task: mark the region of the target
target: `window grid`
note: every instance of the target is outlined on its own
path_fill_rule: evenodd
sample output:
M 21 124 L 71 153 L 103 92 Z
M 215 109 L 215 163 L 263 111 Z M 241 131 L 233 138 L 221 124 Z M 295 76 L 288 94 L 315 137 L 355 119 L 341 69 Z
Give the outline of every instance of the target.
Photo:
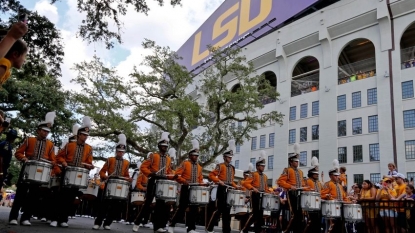
M 355 118 L 353 119 L 352 120 L 352 129 L 353 135 L 360 134 L 362 134 L 362 118 Z
M 275 137 L 275 133 L 270 133 L 269 136 L 269 147 L 274 147 Z
M 376 144 L 369 144 L 369 151 L 370 161 L 380 161 L 379 147 L 379 143 L 374 143 Z
M 266 135 L 261 135 L 260 138 L 260 148 L 262 148 L 260 149 L 265 148 L 266 144 L 265 146 L 266 142 Z
M 312 116 L 316 116 L 319 115 L 319 101 L 314 101 L 316 102 L 312 102 Z
M 411 182 L 412 180 L 412 183 L 414 179 L 415 181 L 415 172 L 407 172 L 407 179 Z
M 369 116 L 368 119 L 368 132 L 370 133 L 374 132 L 378 132 L 378 116 L 376 115 L 372 116 Z
M 255 167 L 256 162 L 256 158 L 250 158 L 250 163 L 252 163 Z
M 415 110 L 408 110 L 403 112 L 404 124 L 404 128 L 414 128 L 415 126 Z
M 339 147 L 338 150 L 338 159 L 339 163 L 347 163 L 347 147 Z
M 352 93 L 352 108 L 362 107 L 361 106 L 361 92 L 359 91 L 360 92 L 356 92 Z
M 379 173 L 371 173 L 370 176 L 370 181 L 371 181 L 373 185 L 380 182 L 381 178 L 381 174 Z
M 313 125 L 312 128 L 312 140 L 319 140 L 319 125 Z
M 307 140 L 307 127 L 304 127 L 300 128 L 300 142 L 306 142 Z
M 289 144 L 292 144 L 296 142 L 296 131 L 295 129 L 291 129 L 290 131 L 289 129 Z
M 408 140 L 410 141 L 405 141 L 405 151 L 406 159 L 415 159 L 415 140 Z
M 358 184 L 362 184 L 364 180 L 364 175 L 362 174 L 354 174 L 354 183 Z
M 363 162 L 363 156 L 362 145 L 357 145 L 359 146 L 353 146 L 353 161 L 354 163 Z
M 290 118 L 288 119 L 292 120 L 296 120 L 296 106 L 292 106 L 294 107 L 290 107 Z
M 307 151 L 302 151 L 304 152 L 300 152 L 300 156 L 299 161 L 300 164 L 298 165 L 301 167 L 307 166 Z
M 312 150 L 312 154 L 311 157 L 317 157 L 319 160 L 319 150 Z
M 307 104 L 302 104 L 300 107 L 300 118 L 306 118 L 307 116 L 308 108 L 308 104 L 306 103 Z
M 402 82 L 402 99 L 412 98 L 414 97 L 414 93 L 413 82 L 412 80 L 410 81 Z
M 269 155 L 271 156 L 268 156 L 268 170 L 272 170 L 273 168 L 273 155 Z
M 338 136 L 340 136 L 338 137 L 345 136 L 347 135 L 346 120 L 341 120 L 343 121 L 338 121 Z
M 256 150 L 257 148 L 255 147 L 257 147 L 256 143 L 257 145 L 257 137 L 252 137 L 251 140 L 251 150 Z
M 346 108 L 346 95 L 340 95 L 342 96 L 338 96 L 337 99 L 337 109 L 338 111 L 345 110 Z
M 235 147 L 236 153 L 240 153 L 241 145 L 239 144 L 237 144 L 235 145 L 236 149 Z
M 373 89 L 368 89 L 367 92 L 367 104 L 370 105 L 377 104 L 377 88 L 371 88 Z
M 239 160 L 235 160 L 235 168 L 238 169 L 239 169 Z

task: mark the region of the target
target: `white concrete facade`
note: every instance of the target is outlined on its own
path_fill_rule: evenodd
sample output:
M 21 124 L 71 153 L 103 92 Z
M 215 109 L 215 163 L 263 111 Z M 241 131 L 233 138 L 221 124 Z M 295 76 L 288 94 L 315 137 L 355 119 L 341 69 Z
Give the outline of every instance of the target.
M 347 167 L 348 181 L 349 185 L 354 182 L 354 175 L 361 174 L 365 180 L 374 178 L 374 174 L 387 174 L 387 164 L 394 161 L 394 131 L 395 135 L 398 172 L 408 175 L 415 174 L 415 159 L 407 159 L 405 155 L 405 141 L 415 140 L 415 128 L 404 128 L 403 111 L 415 109 L 415 98 L 402 99 L 402 82 L 415 79 L 415 68 L 401 69 L 401 52 L 400 43 L 402 35 L 409 26 L 415 22 L 415 0 L 393 0 L 389 2 L 392 15 L 389 14 L 388 0 L 343 0 L 294 22 L 244 47 L 243 52 L 246 57 L 254 62 L 258 74 L 270 71 L 275 72 L 277 79 L 277 90 L 280 94 L 280 101 L 268 104 L 256 114 L 259 116 L 275 109 L 285 115 L 282 126 L 269 124 L 250 135 L 257 138 L 256 150 L 251 150 L 251 141 L 246 141 L 241 147 L 241 151 L 234 156 L 233 163 L 239 160 L 239 169 L 247 169 L 250 159 L 258 157 L 260 150 L 265 150 L 268 155 L 273 155 L 273 169 L 265 169 L 273 184 L 287 165 L 287 155 L 293 151 L 293 144 L 289 144 L 289 130 L 296 129 L 296 141 L 301 145 L 301 151 L 307 152 L 307 166 L 301 167 L 305 175 L 311 164 L 312 150 L 319 150 L 320 171 L 324 171 L 326 182 L 328 178 L 327 171 L 332 168 L 332 160 L 338 157 L 338 147 L 347 147 L 347 162 L 341 165 Z M 338 59 L 346 45 L 359 38 L 370 40 L 375 48 L 376 76 L 339 85 L 338 80 Z M 303 57 L 314 56 L 319 61 L 319 90 L 291 97 L 291 81 L 294 68 Z M 368 116 L 378 115 L 378 132 L 368 133 Z M 379 161 L 371 161 L 369 157 L 369 144 L 379 144 Z M 353 162 L 353 146 L 361 145 L 363 150 L 363 162 Z M 377 88 L 377 104 L 367 105 L 367 89 Z M 362 118 L 362 134 L 352 134 L 352 118 Z M 346 120 L 347 136 L 338 137 L 338 129 L 337 125 L 339 120 Z M 352 93 L 361 91 L 361 107 L 352 108 Z M 337 97 L 341 95 L 346 95 L 346 110 L 337 111 Z M 319 140 L 312 140 L 312 125 L 319 125 Z M 300 118 L 300 105 L 308 103 L 307 118 Z M 312 105 L 313 101 L 319 101 L 319 116 L 312 116 Z M 300 142 L 300 127 L 307 127 L 307 141 Z M 290 120 L 290 109 L 296 105 L 296 120 Z M 269 133 L 275 133 L 274 147 L 269 147 Z M 265 135 L 266 139 L 265 148 L 260 148 L 260 135 Z M 231 88 L 238 83 L 234 80 L 229 80 L 227 87 Z M 393 99 L 391 95 L 391 82 L 393 86 Z M 189 94 L 195 87 L 189 87 Z M 204 101 L 203 95 L 199 100 Z

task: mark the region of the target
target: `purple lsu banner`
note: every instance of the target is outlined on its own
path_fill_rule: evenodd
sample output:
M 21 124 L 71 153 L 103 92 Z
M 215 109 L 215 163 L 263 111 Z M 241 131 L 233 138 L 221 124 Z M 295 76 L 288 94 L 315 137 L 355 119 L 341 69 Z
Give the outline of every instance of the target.
M 236 45 L 243 46 L 251 42 L 256 38 L 266 33 L 282 23 L 306 9 L 320 0 L 226 0 L 185 43 L 177 52 L 183 59 L 179 63 L 184 66 L 190 71 L 195 72 L 205 64 L 209 62 L 210 56 L 207 46 L 211 45 L 215 47 L 224 47 Z

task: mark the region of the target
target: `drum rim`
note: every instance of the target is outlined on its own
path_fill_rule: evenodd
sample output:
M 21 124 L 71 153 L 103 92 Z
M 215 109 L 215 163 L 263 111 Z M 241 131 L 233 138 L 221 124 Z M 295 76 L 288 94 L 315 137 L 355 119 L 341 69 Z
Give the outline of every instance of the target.
M 175 181 L 170 180 L 160 179 L 161 180 L 157 180 L 156 183 L 161 183 L 159 184 L 163 183 L 176 184 L 176 185 L 179 184 Z
M 73 166 L 67 166 L 65 169 L 65 171 L 84 171 L 88 173 L 89 173 L 89 170 L 85 168 Z
M 44 161 L 32 160 L 27 160 L 25 163 L 26 167 L 28 165 L 46 165 L 50 167 L 52 167 L 52 164 L 48 162 Z
M 107 183 L 107 185 L 111 183 L 121 183 L 127 185 L 131 184 L 128 182 L 128 181 L 120 179 L 109 179 Z
M 318 192 L 312 191 L 302 191 L 301 194 L 317 194 L 313 196 L 320 196 L 322 195 Z
M 325 202 L 330 203 L 336 203 L 343 204 L 343 202 L 342 201 L 334 200 L 321 200 L 321 203 L 327 203 Z
M 246 191 L 239 190 L 231 189 L 229 190 L 228 191 L 228 192 L 233 193 L 244 194 L 246 197 L 245 192 Z
M 209 187 L 201 186 L 190 186 L 190 188 L 188 189 L 193 190 L 209 190 L 210 188 Z
M 342 205 L 347 206 L 357 206 L 361 207 L 361 205 L 360 204 L 352 203 L 348 204 L 350 203 L 345 203 Z

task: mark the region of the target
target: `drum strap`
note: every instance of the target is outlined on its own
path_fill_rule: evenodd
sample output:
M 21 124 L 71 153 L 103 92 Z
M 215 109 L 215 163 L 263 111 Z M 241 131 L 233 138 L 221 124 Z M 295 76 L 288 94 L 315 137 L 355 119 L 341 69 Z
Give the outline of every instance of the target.
M 159 175 L 163 175 L 162 176 L 166 174 L 165 170 L 166 171 L 167 170 L 166 165 L 166 161 L 167 159 L 165 155 L 163 156 L 164 155 L 159 155 L 160 159 L 159 160 L 159 165 L 158 169 Z M 165 169 L 162 169 L 163 168 Z M 161 169 L 163 170 L 160 170 Z
M 298 188 L 302 187 L 302 184 L 301 180 L 302 178 L 300 174 L 298 169 L 294 168 L 293 169 L 295 174 L 296 182 L 296 187 Z
M 39 160 L 44 155 L 46 147 L 46 139 L 42 140 L 36 140 L 36 143 L 34 151 L 34 158 L 35 156 L 36 160 Z
M 315 190 L 316 192 L 320 192 L 320 187 L 318 181 L 319 180 L 313 180 L 315 186 Z
M 228 165 L 226 165 L 226 183 L 227 183 L 231 184 L 232 182 L 232 168 L 230 164 Z
M 116 159 L 115 170 L 115 171 L 114 175 L 117 176 L 122 176 L 122 171 L 123 159 Z
M 259 191 L 263 192 L 265 188 L 263 173 L 259 174 L 258 172 L 260 178 L 259 181 Z
M 197 165 L 199 164 L 195 163 L 192 162 L 191 165 L 191 183 L 197 183 L 197 179 L 198 167 Z
M 73 165 L 77 167 L 80 167 L 82 160 L 84 148 L 84 145 L 77 144 L 76 146 L 75 155 L 72 161 L 73 161 Z
M 339 184 L 338 183 L 334 183 L 336 187 L 337 198 L 338 200 L 342 200 L 341 189 L 340 191 Z

